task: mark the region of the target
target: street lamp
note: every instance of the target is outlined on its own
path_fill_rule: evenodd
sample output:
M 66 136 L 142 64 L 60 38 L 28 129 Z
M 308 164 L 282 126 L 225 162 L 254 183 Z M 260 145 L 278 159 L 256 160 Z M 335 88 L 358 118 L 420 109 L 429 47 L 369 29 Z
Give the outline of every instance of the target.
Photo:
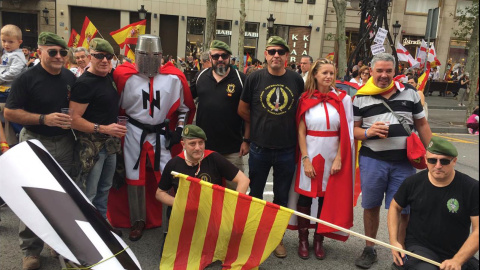
M 268 24 L 268 39 L 273 33 L 273 29 L 275 20 L 277 20 L 273 17 L 273 13 L 272 15 L 271 13 L 269 18 L 267 18 Z
M 140 20 L 144 20 L 145 19 L 147 14 L 147 10 L 144 9 L 144 5 L 141 5 L 141 8 L 138 10 L 139 14 L 139 18 Z
M 399 20 L 398 22 L 397 20 L 395 24 L 393 24 L 393 30 L 394 40 L 394 44 L 396 44 L 396 40 L 397 36 L 399 33 L 400 27 L 401 29 L 401 24 L 399 24 Z
M 49 11 L 47 7 L 45 7 L 44 10 L 42 10 L 43 17 L 47 25 L 48 25 L 49 21 L 48 15 L 49 13 Z

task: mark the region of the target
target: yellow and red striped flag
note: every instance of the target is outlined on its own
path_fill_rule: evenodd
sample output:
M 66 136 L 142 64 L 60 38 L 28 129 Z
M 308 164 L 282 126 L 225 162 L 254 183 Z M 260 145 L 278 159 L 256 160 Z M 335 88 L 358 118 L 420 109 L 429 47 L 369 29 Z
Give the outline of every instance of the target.
M 96 34 L 98 33 L 97 29 L 89 19 L 87 16 L 86 16 L 84 21 L 79 40 L 78 45 L 87 49 L 89 48 L 89 43 L 91 39 L 95 38 Z
M 256 269 L 267 258 L 280 242 L 286 229 L 293 210 L 286 208 L 258 199 L 185 175 L 179 174 L 179 185 L 173 206 L 170 224 L 160 265 L 160 269 L 203 269 L 211 263 L 218 260 L 223 261 L 223 269 Z
M 71 35 L 69 39 L 68 46 L 69 47 L 77 48 L 79 39 L 80 39 L 80 35 L 77 33 L 75 29 L 72 29 Z
M 120 47 L 121 48 L 125 48 L 123 47 L 127 44 L 136 44 L 138 36 L 141 35 L 145 34 L 146 26 L 146 20 L 143 20 L 138 22 L 130 24 L 118 30 L 111 32 L 110 33 L 110 34 Z
M 135 62 L 135 53 L 130 49 L 129 45 L 126 45 L 125 48 L 125 56 L 131 60 L 133 61 L 131 62 Z
M 246 63 L 248 63 L 248 62 L 252 63 L 252 58 L 247 51 L 246 58 Z
M 335 54 L 336 53 L 332 52 L 328 54 L 325 58 L 331 61 L 333 61 L 335 56 Z
M 429 75 L 430 71 L 427 67 L 427 70 L 418 78 L 417 89 L 417 90 L 422 91 L 424 91 Z

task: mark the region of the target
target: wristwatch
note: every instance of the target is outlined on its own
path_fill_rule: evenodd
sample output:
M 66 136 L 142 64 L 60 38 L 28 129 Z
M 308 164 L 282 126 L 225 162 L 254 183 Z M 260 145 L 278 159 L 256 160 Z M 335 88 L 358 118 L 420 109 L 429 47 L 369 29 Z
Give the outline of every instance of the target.
M 250 143 L 251 143 L 251 140 L 246 138 L 243 138 L 243 142 Z
M 41 125 L 45 125 L 45 115 L 43 114 L 41 114 L 39 118 L 39 124 Z

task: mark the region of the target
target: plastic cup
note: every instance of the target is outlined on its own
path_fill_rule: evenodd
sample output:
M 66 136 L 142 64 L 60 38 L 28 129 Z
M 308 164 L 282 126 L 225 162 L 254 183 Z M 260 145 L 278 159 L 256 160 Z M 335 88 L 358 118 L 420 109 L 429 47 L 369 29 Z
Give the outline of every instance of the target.
M 129 118 L 125 116 L 118 116 L 117 119 L 117 124 L 124 126 L 126 126 L 127 123 Z
M 71 116 L 71 112 L 73 112 L 69 109 L 71 108 L 61 108 L 61 112 L 62 114 L 66 114 Z M 69 129 L 72 127 L 69 125 L 63 125 L 62 128 L 65 129 Z

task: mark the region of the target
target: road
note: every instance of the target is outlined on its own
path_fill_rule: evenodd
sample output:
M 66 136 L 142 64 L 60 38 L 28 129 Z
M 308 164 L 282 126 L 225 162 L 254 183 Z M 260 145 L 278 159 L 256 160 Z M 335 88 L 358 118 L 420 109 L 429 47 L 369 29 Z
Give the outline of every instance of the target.
M 288 256 L 284 259 L 279 259 L 272 255 L 259 268 L 264 270 L 271 269 L 281 270 L 286 269 L 330 269 L 334 270 L 357 269 L 354 264 L 355 259 L 361 254 L 364 244 L 363 240 L 352 236 L 345 243 L 327 239 L 324 243 L 327 255 L 325 260 L 319 261 L 312 256 L 309 260 L 302 260 L 297 256 L 296 251 L 298 240 L 296 231 L 286 231 L 284 242 L 287 248 Z M 21 269 L 21 263 L 22 257 L 18 242 L 18 220 L 7 206 L 0 209 L 2 221 L 0 221 L 0 270 L 14 270 Z M 478 180 L 479 176 L 479 137 L 465 134 L 434 134 L 451 141 L 457 148 L 460 154 L 458 158 L 456 169 L 465 173 Z M 161 228 L 147 230 L 141 240 L 137 242 L 128 241 L 128 229 L 123 230 L 123 240 L 130 246 L 142 265 L 143 269 L 151 270 L 159 268 L 160 253 L 159 253 L 162 234 Z M 383 247 L 376 247 L 379 261 L 371 268 L 372 270 L 389 269 L 392 262 L 390 250 Z M 57 260 L 49 256 L 48 251 L 44 249 L 41 255 L 43 269 L 53 270 L 60 269 L 60 265 Z M 354 210 L 354 226 L 351 230 L 363 234 L 363 211 L 358 205 Z M 388 243 L 388 236 L 386 220 L 386 209 L 381 209 L 381 223 L 377 239 Z M 271 201 L 272 197 L 271 193 L 272 187 L 270 178 L 267 184 L 265 199 Z M 208 268 L 213 269 L 222 269 L 218 264 Z M 314 240 L 311 232 L 310 243 Z

